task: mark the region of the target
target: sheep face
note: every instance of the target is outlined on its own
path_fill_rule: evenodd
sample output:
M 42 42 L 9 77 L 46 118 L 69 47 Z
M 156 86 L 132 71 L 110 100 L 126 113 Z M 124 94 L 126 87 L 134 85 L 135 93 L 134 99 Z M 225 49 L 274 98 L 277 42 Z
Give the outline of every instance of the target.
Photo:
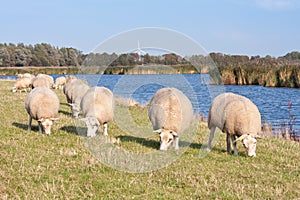
M 178 149 L 178 145 L 177 140 L 178 142 L 178 136 L 176 132 L 171 130 L 164 129 L 160 129 L 153 132 L 159 133 L 160 139 L 160 150 L 166 150 L 172 145 L 176 148 L 174 149 Z
M 255 157 L 256 155 L 256 144 L 257 140 L 253 137 L 251 135 L 247 135 L 242 141 L 243 145 L 245 148 L 247 152 L 248 156 Z
M 42 125 L 42 126 L 45 133 L 49 135 L 51 132 L 51 128 L 53 124 L 53 121 L 56 119 L 45 119 L 43 118 L 37 121 Z
M 95 136 L 98 129 L 100 125 L 99 121 L 94 117 L 89 117 L 81 119 L 81 120 L 85 122 L 87 127 L 87 137 L 93 137 Z

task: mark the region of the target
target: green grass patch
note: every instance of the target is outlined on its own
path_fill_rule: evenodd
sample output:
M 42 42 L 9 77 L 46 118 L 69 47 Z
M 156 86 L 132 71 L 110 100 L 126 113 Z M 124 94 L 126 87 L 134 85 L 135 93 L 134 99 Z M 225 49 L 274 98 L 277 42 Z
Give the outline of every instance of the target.
M 170 164 L 160 170 L 144 173 L 131 173 L 119 171 L 99 162 L 85 146 L 85 139 L 78 135 L 75 122 L 71 117 L 70 109 L 61 90 L 55 90 L 61 101 L 59 119 L 52 127 L 52 132 L 50 136 L 39 134 L 36 121 L 32 122 L 34 126 L 32 132 L 27 132 L 28 116 L 24 107 L 26 93 L 12 93 L 10 90 L 13 85 L 12 81 L 0 81 L 1 114 L 0 121 L 0 199 L 7 199 L 142 199 L 295 199 L 300 197 L 300 171 L 299 167 L 300 149 L 299 143 L 286 140 L 271 138 L 265 138 L 258 141 L 257 150 L 257 157 L 253 158 L 247 157 L 242 145 L 238 144 L 239 157 L 226 153 L 225 135 L 221 134 L 212 151 L 202 158 L 199 157 L 202 144 L 206 144 L 205 135 L 208 131 L 206 124 L 199 124 L 197 130 L 196 137 L 183 155 Z M 146 138 L 141 138 L 121 129 L 116 122 L 111 122 L 108 130 L 111 137 L 120 138 L 120 144 L 113 144 L 118 148 L 135 153 L 155 152 L 159 146 L 159 139 L 157 135 Z M 128 108 L 135 123 L 142 126 L 150 125 L 147 116 L 147 109 L 136 106 Z M 183 149 L 185 145 L 185 138 L 180 141 L 180 148 Z M 84 130 L 84 126 L 79 125 L 80 129 Z

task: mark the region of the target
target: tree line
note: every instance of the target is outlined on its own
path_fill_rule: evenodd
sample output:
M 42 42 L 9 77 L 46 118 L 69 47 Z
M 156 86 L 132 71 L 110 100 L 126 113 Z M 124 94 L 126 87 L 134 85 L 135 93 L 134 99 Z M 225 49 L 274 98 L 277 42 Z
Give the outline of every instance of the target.
M 16 45 L 11 43 L 9 44 L 3 43 L 5 44 L 0 44 L 0 67 L 12 67 L 35 66 L 78 66 L 82 65 L 89 66 L 134 66 L 139 64 L 176 65 L 185 65 L 196 64 L 200 67 L 209 67 L 215 63 L 219 70 L 230 67 L 262 67 L 260 68 L 269 67 L 277 67 L 289 65 L 295 66 L 299 66 L 300 60 L 300 52 L 294 51 L 280 57 L 273 57 L 268 55 L 264 57 L 257 56 L 235 55 L 228 55 L 220 53 L 211 53 L 207 56 L 199 55 L 195 55 L 188 57 L 182 57 L 173 53 L 155 56 L 147 54 L 143 55 L 139 55 L 135 53 L 124 54 L 118 55 L 114 53 L 110 54 L 106 53 L 93 53 L 85 54 L 81 51 L 74 48 L 65 48 L 67 47 L 58 48 L 46 43 L 42 43 L 33 45 L 24 45 L 22 42 Z

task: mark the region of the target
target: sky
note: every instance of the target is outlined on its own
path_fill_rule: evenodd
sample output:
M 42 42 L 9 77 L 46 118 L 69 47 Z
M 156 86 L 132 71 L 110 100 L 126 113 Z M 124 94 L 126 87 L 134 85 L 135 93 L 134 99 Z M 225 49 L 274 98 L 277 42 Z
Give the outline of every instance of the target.
M 164 28 L 176 31 L 190 37 L 203 47 L 208 52 L 217 52 L 234 55 L 264 56 L 269 55 L 277 57 L 292 51 L 300 51 L 300 0 L 186 0 L 182 1 L 168 0 L 80 0 L 53 0 L 49 1 L 37 0 L 11 0 L 7 1 L 1 0 L 1 8 L 0 17 L 1 21 L 0 36 L 0 43 L 22 43 L 26 44 L 47 43 L 59 47 L 74 47 L 86 53 L 91 52 L 101 43 L 114 35 L 137 28 L 148 27 Z

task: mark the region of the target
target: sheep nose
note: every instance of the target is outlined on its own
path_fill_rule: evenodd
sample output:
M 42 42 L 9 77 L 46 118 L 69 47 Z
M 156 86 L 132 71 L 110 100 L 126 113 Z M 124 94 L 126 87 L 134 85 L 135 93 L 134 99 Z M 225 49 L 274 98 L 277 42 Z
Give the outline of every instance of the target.
M 160 150 L 165 151 L 168 149 L 165 147 L 160 147 Z

